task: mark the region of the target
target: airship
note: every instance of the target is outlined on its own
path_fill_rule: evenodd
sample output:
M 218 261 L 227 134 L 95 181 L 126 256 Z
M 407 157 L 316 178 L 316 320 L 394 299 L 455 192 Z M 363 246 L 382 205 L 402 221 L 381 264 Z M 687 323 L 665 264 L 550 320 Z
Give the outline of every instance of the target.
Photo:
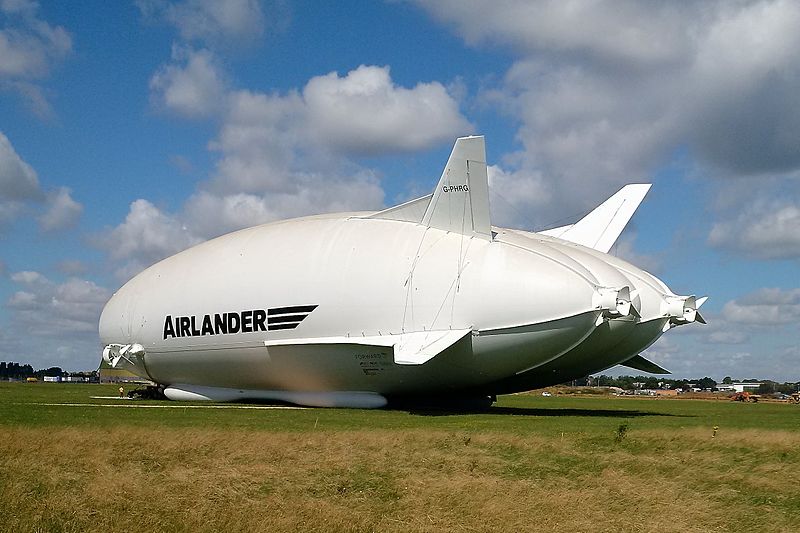
M 153 382 L 172 401 L 269 401 L 321 407 L 379 408 L 394 403 L 425 401 L 490 405 L 497 395 L 531 390 L 580 378 L 619 364 L 651 373 L 669 372 L 639 355 L 669 329 L 694 322 L 706 323 L 698 310 L 707 298 L 675 295 L 659 278 L 608 253 L 649 190 L 649 184 L 628 184 L 576 223 L 540 232 L 495 227 L 491 223 L 484 137 L 470 136 L 457 139 L 434 193 L 381 211 L 326 214 L 279 221 L 244 229 L 204 242 L 154 264 L 123 285 L 108 301 L 98 322 L 104 360 L 114 368 L 125 368 Z

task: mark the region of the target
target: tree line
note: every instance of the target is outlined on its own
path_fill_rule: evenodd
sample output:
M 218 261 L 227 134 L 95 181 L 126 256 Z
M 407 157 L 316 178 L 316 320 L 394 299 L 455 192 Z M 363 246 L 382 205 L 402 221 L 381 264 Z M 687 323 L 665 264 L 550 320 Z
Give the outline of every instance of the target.
M 692 387 L 707 390 L 717 390 L 718 382 L 708 376 L 697 379 L 674 379 L 651 376 L 622 376 L 616 377 L 604 375 L 586 377 L 586 384 L 595 386 L 616 387 L 627 390 L 644 389 L 681 389 L 686 390 Z M 788 394 L 800 390 L 800 383 L 787 382 L 781 383 L 769 380 L 747 379 L 737 380 L 727 376 L 718 384 L 747 383 L 759 383 L 758 394 L 769 394 L 778 392 Z
M 16 380 L 21 380 L 33 377 L 41 379 L 45 376 L 56 376 L 58 377 L 69 376 L 92 377 L 97 375 L 96 371 L 90 372 L 67 372 L 59 367 L 52 367 L 36 370 L 29 364 L 21 364 L 14 362 L 3 362 L 0 362 L 0 380 L 5 380 L 9 379 Z

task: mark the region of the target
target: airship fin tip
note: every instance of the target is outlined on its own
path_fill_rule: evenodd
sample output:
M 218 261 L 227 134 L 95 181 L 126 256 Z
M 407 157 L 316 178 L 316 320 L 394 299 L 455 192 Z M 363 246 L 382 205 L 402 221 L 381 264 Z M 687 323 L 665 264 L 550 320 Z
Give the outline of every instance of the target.
M 576 223 L 572 225 L 547 230 L 540 233 L 576 243 L 606 253 L 611 249 L 643 200 L 652 184 L 628 184 Z
M 651 361 L 639 355 L 638 355 L 620 364 L 624 366 L 638 370 L 641 370 L 653 374 L 671 374 L 671 372 Z

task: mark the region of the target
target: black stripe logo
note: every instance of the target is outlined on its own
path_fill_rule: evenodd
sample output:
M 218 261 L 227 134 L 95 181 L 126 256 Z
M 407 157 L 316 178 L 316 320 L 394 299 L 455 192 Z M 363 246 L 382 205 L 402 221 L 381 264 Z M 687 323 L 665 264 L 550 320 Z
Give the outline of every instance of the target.
M 226 335 L 230 334 L 295 329 L 318 305 L 302 305 L 264 309 L 257 309 L 238 312 L 229 312 L 196 316 L 175 316 L 167 315 L 164 322 L 163 339 L 182 337 L 191 337 L 211 335 Z
M 294 329 L 313 311 L 319 306 L 315 305 L 304 305 L 302 306 L 291 306 L 287 307 L 271 308 L 267 310 L 267 323 L 269 331 Z

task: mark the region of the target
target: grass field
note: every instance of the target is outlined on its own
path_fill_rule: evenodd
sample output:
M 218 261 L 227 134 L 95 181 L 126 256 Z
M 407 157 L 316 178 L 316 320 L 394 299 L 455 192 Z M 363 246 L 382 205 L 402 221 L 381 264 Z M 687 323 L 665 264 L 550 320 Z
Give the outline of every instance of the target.
M 89 399 L 93 396 L 113 396 L 117 387 L 104 385 L 0 383 L 0 528 L 4 531 L 653 531 L 800 531 L 800 406 L 784 404 L 743 404 L 724 401 L 521 395 L 503 397 L 490 411 L 469 414 L 381 410 L 208 408 L 167 402 Z

